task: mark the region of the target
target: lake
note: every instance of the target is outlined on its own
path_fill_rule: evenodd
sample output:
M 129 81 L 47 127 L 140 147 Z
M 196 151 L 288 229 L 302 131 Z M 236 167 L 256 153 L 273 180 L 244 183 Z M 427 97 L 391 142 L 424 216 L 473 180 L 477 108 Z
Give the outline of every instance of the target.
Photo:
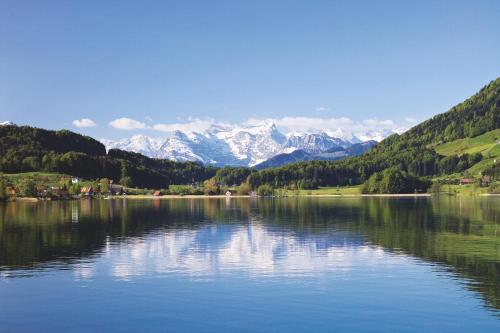
M 0 332 L 141 332 L 145 331 L 186 332 L 500 332 L 500 197 L 378 198 L 303 198 L 276 199 L 222 198 L 134 200 L 130 199 L 26 203 L 0 203 Z

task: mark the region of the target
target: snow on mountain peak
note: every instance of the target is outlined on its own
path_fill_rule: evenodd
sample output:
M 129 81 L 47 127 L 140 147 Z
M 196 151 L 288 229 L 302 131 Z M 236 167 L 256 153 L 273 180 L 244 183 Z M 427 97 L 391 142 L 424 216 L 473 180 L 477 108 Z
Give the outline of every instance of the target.
M 177 130 L 165 137 L 155 138 L 142 135 L 135 135 L 131 137 L 115 141 L 102 139 L 101 141 L 108 149 L 115 148 L 137 152 L 154 158 L 165 158 L 180 161 L 198 161 L 205 164 L 219 165 L 253 166 L 279 154 L 292 152 L 299 149 L 311 153 L 320 153 L 335 148 L 348 148 L 354 144 L 372 140 L 380 141 L 394 132 L 389 130 L 373 131 L 355 134 L 339 129 L 332 131 L 322 131 L 290 132 L 285 135 L 279 131 L 274 121 L 270 120 L 248 122 L 244 125 L 214 124 L 201 133 Z

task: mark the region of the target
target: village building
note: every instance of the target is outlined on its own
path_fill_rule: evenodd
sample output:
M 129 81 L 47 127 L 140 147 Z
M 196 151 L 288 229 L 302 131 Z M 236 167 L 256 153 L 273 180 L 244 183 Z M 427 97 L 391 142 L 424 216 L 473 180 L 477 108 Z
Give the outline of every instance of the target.
M 489 186 L 491 184 L 492 178 L 492 177 L 488 175 L 484 175 L 483 177 L 482 175 L 481 181 L 481 185 L 484 186 Z
M 161 191 L 157 190 L 158 191 L 154 191 L 153 196 L 157 197 L 162 195 Z
M 467 185 L 474 184 L 474 179 L 466 178 L 462 179 L 460 179 L 459 184 L 462 185 Z
M 92 187 L 82 187 L 80 192 L 83 197 L 92 197 L 94 195 L 94 191 Z
M 41 198 L 45 198 L 50 196 L 50 190 L 47 186 L 43 185 L 38 185 L 36 186 L 37 196 Z
M 51 187 L 50 191 L 52 196 L 59 199 L 69 199 L 70 197 L 69 192 L 65 186 L 61 187 Z

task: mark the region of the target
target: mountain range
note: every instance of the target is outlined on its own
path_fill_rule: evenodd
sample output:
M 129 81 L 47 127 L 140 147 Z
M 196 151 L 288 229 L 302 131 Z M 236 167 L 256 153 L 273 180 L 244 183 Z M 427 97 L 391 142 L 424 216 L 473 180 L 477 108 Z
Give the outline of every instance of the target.
M 369 193 L 404 193 L 425 189 L 422 185 L 430 185 L 429 178 L 447 176 L 446 182 L 463 177 L 488 177 L 496 181 L 500 174 L 500 167 L 497 162 L 500 157 L 500 80 L 498 77 L 462 103 L 415 126 L 401 134 L 391 135 L 375 145 L 363 135 L 346 135 L 338 131 L 331 133 L 281 133 L 273 123 L 243 127 L 215 125 L 202 133 L 176 131 L 169 137 L 156 139 L 140 136 L 116 142 L 106 142 L 108 146 L 90 137 L 66 130 L 55 131 L 27 126 L 18 126 L 8 122 L 0 124 L 0 172 L 8 174 L 35 172 L 60 173 L 88 179 L 108 178 L 127 187 L 154 188 L 176 184 L 191 184 L 211 179 L 232 178 L 224 184 L 237 184 L 243 182 L 254 190 L 262 185 L 308 189 L 324 186 L 337 186 L 365 184 Z M 216 168 L 214 165 L 254 165 L 257 170 L 246 168 Z M 128 150 L 112 149 L 112 144 Z M 151 158 L 142 154 L 167 158 Z M 378 133 L 383 137 L 390 133 Z
M 301 149 L 297 149 L 290 153 L 279 154 L 259 164 L 255 165 L 255 168 L 259 170 L 267 168 L 276 167 L 291 163 L 303 161 L 322 160 L 331 160 L 329 161 L 339 160 L 347 157 L 360 155 L 378 143 L 376 140 L 364 141 L 366 142 L 352 144 L 346 147 L 334 147 L 324 151 L 318 151 L 316 153 Z
M 116 141 L 103 139 L 99 140 L 109 149 L 119 149 L 139 153 L 149 157 L 169 159 L 176 161 L 192 161 L 199 162 L 205 165 L 224 166 L 255 166 L 259 167 L 278 166 L 291 162 L 315 159 L 330 160 L 336 160 L 350 156 L 359 155 L 371 147 L 377 142 L 394 133 L 392 130 L 372 131 L 355 135 L 344 132 L 340 129 L 329 132 L 293 132 L 285 134 L 279 131 L 275 124 L 269 121 L 265 121 L 259 124 L 244 126 L 215 124 L 203 132 L 190 132 L 176 131 L 168 134 L 164 137 L 151 137 L 143 135 L 136 135 Z

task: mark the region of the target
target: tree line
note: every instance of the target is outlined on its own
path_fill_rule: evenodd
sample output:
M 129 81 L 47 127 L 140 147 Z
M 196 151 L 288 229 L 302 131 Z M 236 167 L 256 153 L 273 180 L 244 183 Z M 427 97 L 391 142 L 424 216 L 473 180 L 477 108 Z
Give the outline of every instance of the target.
M 365 189 L 383 189 L 386 179 L 405 180 L 405 191 L 424 190 L 430 177 L 462 172 L 483 159 L 480 153 L 449 156 L 442 156 L 436 153 L 434 146 L 457 139 L 476 136 L 500 127 L 500 77 L 470 98 L 454 107 L 450 111 L 436 116 L 414 127 L 401 135 L 394 134 L 362 155 L 338 161 L 311 161 L 294 163 L 279 167 L 260 170 L 233 167 L 219 168 L 204 166 L 194 162 L 179 162 L 149 158 L 141 154 L 112 149 L 107 152 L 101 143 L 91 138 L 68 131 L 53 131 L 24 126 L 9 125 L 0 127 L 0 172 L 13 173 L 32 171 L 41 171 L 65 173 L 88 179 L 108 178 L 127 187 L 165 188 L 174 184 L 189 184 L 200 183 L 210 180 L 205 187 L 212 188 L 222 185 L 236 185 L 244 183 L 247 188 L 255 189 L 263 185 L 278 188 L 314 189 L 320 186 L 341 186 L 368 183 Z M 375 187 L 374 182 L 382 182 Z
M 95 179 L 108 178 L 125 186 L 145 188 L 166 187 L 171 184 L 185 184 L 193 182 L 200 182 L 214 176 L 217 169 L 213 167 L 207 167 L 194 162 L 178 162 L 160 159 L 149 158 L 140 154 L 113 149 L 106 152 L 104 145 L 94 139 L 65 130 L 59 131 L 52 131 L 26 126 L 6 125 L 8 126 L 0 126 L 0 172 L 9 173 L 32 172 L 52 172 L 63 173 L 87 179 Z

